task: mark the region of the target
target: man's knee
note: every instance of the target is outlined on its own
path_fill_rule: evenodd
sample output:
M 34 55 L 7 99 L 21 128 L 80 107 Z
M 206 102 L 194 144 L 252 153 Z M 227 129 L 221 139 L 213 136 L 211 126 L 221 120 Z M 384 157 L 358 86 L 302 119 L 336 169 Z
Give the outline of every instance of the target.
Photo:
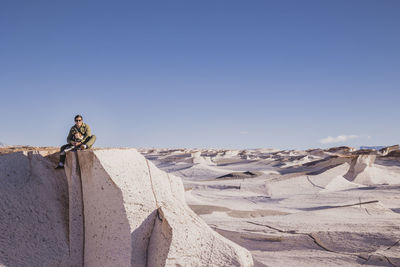
M 89 137 L 87 143 L 86 141 L 86 145 L 89 147 L 87 148 L 91 148 L 96 140 L 96 136 L 94 135 L 93 135 Z

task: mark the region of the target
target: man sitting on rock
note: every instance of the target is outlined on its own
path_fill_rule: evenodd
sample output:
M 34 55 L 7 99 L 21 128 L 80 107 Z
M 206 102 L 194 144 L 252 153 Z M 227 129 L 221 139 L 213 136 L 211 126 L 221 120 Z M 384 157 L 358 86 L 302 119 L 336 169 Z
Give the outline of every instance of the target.
M 86 149 L 91 148 L 96 140 L 96 136 L 91 134 L 91 130 L 88 124 L 83 123 L 83 119 L 81 115 L 75 115 L 75 125 L 71 127 L 67 139 L 67 144 L 62 146 L 60 150 L 60 159 L 59 163 L 56 168 L 64 168 L 64 165 L 67 151 L 79 149 Z

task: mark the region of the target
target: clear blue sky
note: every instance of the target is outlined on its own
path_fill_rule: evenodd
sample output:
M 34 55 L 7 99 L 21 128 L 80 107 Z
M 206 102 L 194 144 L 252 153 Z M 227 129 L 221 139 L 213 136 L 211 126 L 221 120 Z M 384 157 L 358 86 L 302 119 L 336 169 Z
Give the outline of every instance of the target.
M 272 147 L 279 148 L 305 148 L 344 145 L 386 145 L 400 143 L 399 111 L 400 79 L 400 0 L 314 0 L 238 1 L 234 0 L 168 1 L 27 1 L 5 0 L 0 2 L 0 83 L 1 111 L 0 141 L 8 144 L 51 145 L 63 145 L 75 114 L 81 113 L 98 138 L 97 146 L 164 147 L 215 147 L 238 148 Z M 333 140 L 340 135 L 346 135 L 343 142 L 321 144 L 320 140 L 331 136 Z

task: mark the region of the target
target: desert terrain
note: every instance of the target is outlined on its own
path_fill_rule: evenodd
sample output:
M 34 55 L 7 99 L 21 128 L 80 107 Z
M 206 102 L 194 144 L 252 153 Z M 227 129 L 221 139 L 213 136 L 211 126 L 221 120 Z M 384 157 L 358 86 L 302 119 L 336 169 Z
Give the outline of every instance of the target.
M 380 151 L 370 150 L 358 150 L 347 147 L 301 151 L 282 151 L 271 149 L 237 150 L 197 149 L 140 149 L 141 153 L 163 170 L 182 178 L 184 184 L 186 200 L 190 207 L 217 232 L 251 251 L 256 265 L 263 266 L 356 266 L 360 265 L 389 266 L 400 266 L 400 155 L 397 145 Z
M 400 152 L 397 145 L 380 150 L 337 147 L 328 149 L 292 150 L 260 149 L 233 150 L 213 149 L 100 149 L 67 153 L 66 170 L 54 170 L 58 159 L 58 147 L 5 146 L 0 149 L 0 220 L 0 266 L 84 266 L 99 266 L 99 261 L 108 266 L 117 263 L 121 266 L 145 266 L 149 264 L 165 266 L 275 266 L 400 266 Z

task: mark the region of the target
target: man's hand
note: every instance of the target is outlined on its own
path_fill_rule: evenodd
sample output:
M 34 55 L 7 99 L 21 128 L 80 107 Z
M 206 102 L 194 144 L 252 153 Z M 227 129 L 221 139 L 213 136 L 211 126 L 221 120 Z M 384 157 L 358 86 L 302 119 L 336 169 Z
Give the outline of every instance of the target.
M 72 141 L 71 143 L 74 147 L 78 147 L 83 143 L 79 142 Z

